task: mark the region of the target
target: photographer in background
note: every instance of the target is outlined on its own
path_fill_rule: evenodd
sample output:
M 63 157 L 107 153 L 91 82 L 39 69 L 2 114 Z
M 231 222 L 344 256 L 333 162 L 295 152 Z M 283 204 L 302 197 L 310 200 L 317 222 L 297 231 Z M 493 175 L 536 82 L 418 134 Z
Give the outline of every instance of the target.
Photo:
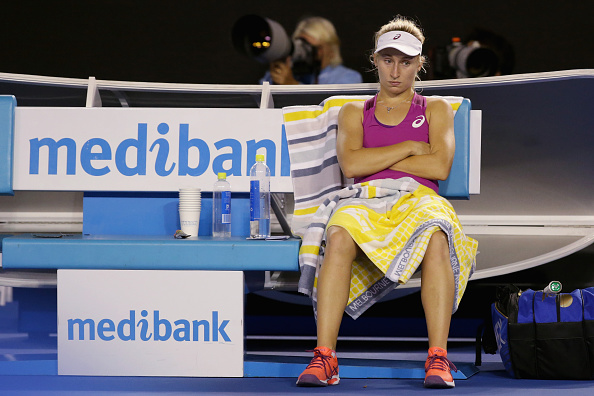
M 515 56 L 513 47 L 505 38 L 491 31 L 481 28 L 475 28 L 462 40 L 458 37 L 453 37 L 451 45 L 429 49 L 429 56 L 433 67 L 429 69 L 428 78 L 433 79 L 466 78 L 497 76 L 511 74 L 514 66 Z
M 334 26 L 329 20 L 321 17 L 309 17 L 299 23 L 292 37 L 293 41 L 298 44 L 295 53 L 287 58 L 271 62 L 269 69 L 259 83 L 266 81 L 274 84 L 283 85 L 306 84 L 341 84 L 362 83 L 362 77 L 360 73 L 342 65 L 342 58 L 340 52 L 340 42 Z

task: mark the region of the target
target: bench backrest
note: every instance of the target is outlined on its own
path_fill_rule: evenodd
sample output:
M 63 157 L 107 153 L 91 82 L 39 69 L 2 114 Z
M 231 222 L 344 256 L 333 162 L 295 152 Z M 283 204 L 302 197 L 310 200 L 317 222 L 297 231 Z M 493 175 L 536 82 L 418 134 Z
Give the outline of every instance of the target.
M 33 107 L 17 108 L 14 96 L 0 97 L 0 159 L 3 165 L 0 170 L 0 194 L 13 194 L 13 190 L 64 191 L 87 191 L 84 218 L 85 227 L 99 228 L 89 222 L 99 221 L 101 210 L 91 214 L 92 205 L 88 201 L 108 192 L 116 191 L 113 196 L 132 194 L 168 194 L 170 199 L 184 182 L 210 191 L 217 171 L 228 171 L 230 181 L 235 193 L 247 192 L 250 159 L 256 151 L 264 150 L 269 164 L 273 171 L 272 192 L 291 192 L 293 188 L 289 168 L 298 170 L 299 162 L 291 163 L 281 109 L 191 109 L 37 108 Z M 470 102 L 465 99 L 457 109 L 456 126 L 457 149 L 454 167 L 450 179 L 440 187 L 446 197 L 468 198 L 468 130 Z M 141 219 L 128 223 L 138 232 L 144 232 L 152 228 Z M 189 174 L 182 176 L 179 170 L 184 160 L 185 171 L 203 172 L 196 176 Z M 223 125 L 216 134 L 210 131 L 217 125 Z M 243 220 L 239 222 L 243 235 L 245 226 Z M 240 205 L 247 204 L 239 197 Z M 209 210 L 208 202 L 202 209 Z M 188 154 L 188 158 L 182 159 L 182 154 Z M 122 175 L 122 169 L 130 173 Z
M 179 229 L 178 194 L 171 192 L 157 193 L 129 192 L 86 192 L 83 199 L 83 233 L 93 235 L 172 235 Z M 249 215 L 249 193 L 232 193 L 232 213 L 231 232 L 233 236 L 249 236 L 250 232 Z M 212 193 L 203 193 L 198 236 L 207 236 L 212 235 Z

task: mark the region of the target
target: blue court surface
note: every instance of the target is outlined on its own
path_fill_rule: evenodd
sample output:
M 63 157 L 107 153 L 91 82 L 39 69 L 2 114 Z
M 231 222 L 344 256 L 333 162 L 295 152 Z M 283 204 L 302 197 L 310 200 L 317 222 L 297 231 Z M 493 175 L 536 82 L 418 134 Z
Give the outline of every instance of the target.
M 311 354 L 305 350 L 312 348 L 313 340 L 277 340 L 248 338 L 246 342 L 246 357 L 245 372 L 252 377 L 237 378 L 114 377 L 57 376 L 57 338 L 55 334 L 41 335 L 24 334 L 17 331 L 17 310 L 13 301 L 0 307 L 0 395 L 216 395 L 279 395 L 292 394 L 389 395 L 434 394 L 439 391 L 449 395 L 460 394 L 485 395 L 564 395 L 567 391 L 571 395 L 594 395 L 594 381 L 562 381 L 516 380 L 507 375 L 497 355 L 482 355 L 483 363 L 478 370 L 474 369 L 474 343 L 470 340 L 451 342 L 449 348 L 449 357 L 467 376 L 457 373 L 456 388 L 448 390 L 431 390 L 422 388 L 422 379 L 416 379 L 426 356 L 426 343 L 421 341 L 385 340 L 378 339 L 361 341 L 342 340 L 338 354 L 342 377 L 340 385 L 324 388 L 299 388 L 295 386 L 296 374 L 304 368 Z M 385 377 L 385 370 L 412 370 L 402 378 L 353 378 L 354 367 L 361 365 L 374 368 L 368 370 L 368 376 Z M 259 377 L 268 374 L 272 377 Z

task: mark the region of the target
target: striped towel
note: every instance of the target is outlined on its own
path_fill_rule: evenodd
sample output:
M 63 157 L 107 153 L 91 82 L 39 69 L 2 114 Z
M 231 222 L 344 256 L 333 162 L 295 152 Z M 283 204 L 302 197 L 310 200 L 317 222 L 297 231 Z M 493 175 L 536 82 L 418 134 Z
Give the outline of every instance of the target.
M 385 179 L 356 184 L 338 191 L 321 205 L 313 216 L 312 222 L 304 233 L 299 255 L 300 272 L 299 291 L 312 297 L 315 306 L 317 290 L 317 277 L 323 261 L 323 248 L 326 227 L 336 225 L 345 228 L 365 254 L 354 261 L 352 266 L 350 291 L 346 312 L 355 319 L 395 287 L 408 281 L 420 266 L 431 236 L 437 231 L 443 231 L 448 238 L 450 259 L 455 281 L 455 298 L 452 312 L 456 311 L 469 279 L 475 268 L 475 260 L 478 243 L 464 234 L 460 223 L 451 204 L 432 190 L 411 178 Z
M 327 99 L 318 106 L 295 106 L 284 108 L 283 111 L 291 161 L 291 172 L 295 197 L 295 209 L 292 221 L 293 232 L 303 239 L 299 260 L 301 273 L 299 291 L 309 295 L 316 301 L 316 282 L 319 269 L 323 261 L 323 247 L 326 225 L 339 224 L 348 230 L 366 255 L 354 263 L 347 313 L 355 318 L 400 283 L 404 283 L 414 274 L 423 257 L 430 236 L 441 228 L 446 234 L 450 242 L 450 256 L 456 280 L 456 296 L 453 312 L 457 309 L 468 280 L 474 269 L 477 243 L 463 234 L 458 220 L 449 202 L 410 178 L 395 180 L 378 180 L 349 187 L 340 170 L 336 156 L 337 117 L 341 106 L 348 101 L 365 100 L 371 96 L 335 96 Z M 381 222 L 388 218 L 393 229 L 401 228 L 402 216 L 392 219 L 385 211 L 392 212 L 392 208 L 416 213 L 413 226 L 408 219 L 406 236 L 397 243 L 387 237 L 386 232 L 375 235 L 376 242 L 369 244 L 370 229 L 380 229 L 368 219 L 372 217 Z M 464 98 L 446 97 L 455 111 Z M 330 219 L 338 205 L 341 209 L 340 216 Z M 384 208 L 384 212 L 376 211 L 377 198 L 381 198 L 380 207 Z M 388 251 L 388 259 L 377 259 Z M 415 260 L 407 258 L 411 252 L 415 252 Z M 400 200 L 404 197 L 410 202 L 404 203 Z M 458 259 L 463 256 L 463 265 Z

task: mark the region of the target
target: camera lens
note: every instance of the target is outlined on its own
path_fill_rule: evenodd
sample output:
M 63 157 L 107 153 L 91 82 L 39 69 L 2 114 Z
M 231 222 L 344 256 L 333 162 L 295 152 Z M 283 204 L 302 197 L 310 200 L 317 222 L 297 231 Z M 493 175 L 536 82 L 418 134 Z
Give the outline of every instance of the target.
M 458 77 L 477 77 L 492 76 L 498 71 L 499 61 L 498 57 L 495 52 L 490 49 L 484 47 L 470 46 L 460 46 L 454 48 L 449 55 L 450 64 L 457 72 Z
M 498 59 L 496 54 L 492 50 L 485 48 L 477 48 L 468 55 L 466 62 L 466 70 L 470 77 L 492 76 L 497 72 L 498 66 Z
M 238 20 L 233 27 L 232 32 L 233 43 L 236 49 L 237 50 L 247 55 L 256 57 L 259 56 L 269 48 L 272 37 L 271 38 L 272 33 L 269 25 L 265 19 L 254 15 L 247 15 Z
M 255 15 L 246 15 L 235 22 L 232 31 L 232 39 L 235 49 L 241 53 L 257 60 L 263 63 L 267 63 L 284 58 L 290 54 L 292 50 L 292 42 L 281 25 L 272 20 Z

